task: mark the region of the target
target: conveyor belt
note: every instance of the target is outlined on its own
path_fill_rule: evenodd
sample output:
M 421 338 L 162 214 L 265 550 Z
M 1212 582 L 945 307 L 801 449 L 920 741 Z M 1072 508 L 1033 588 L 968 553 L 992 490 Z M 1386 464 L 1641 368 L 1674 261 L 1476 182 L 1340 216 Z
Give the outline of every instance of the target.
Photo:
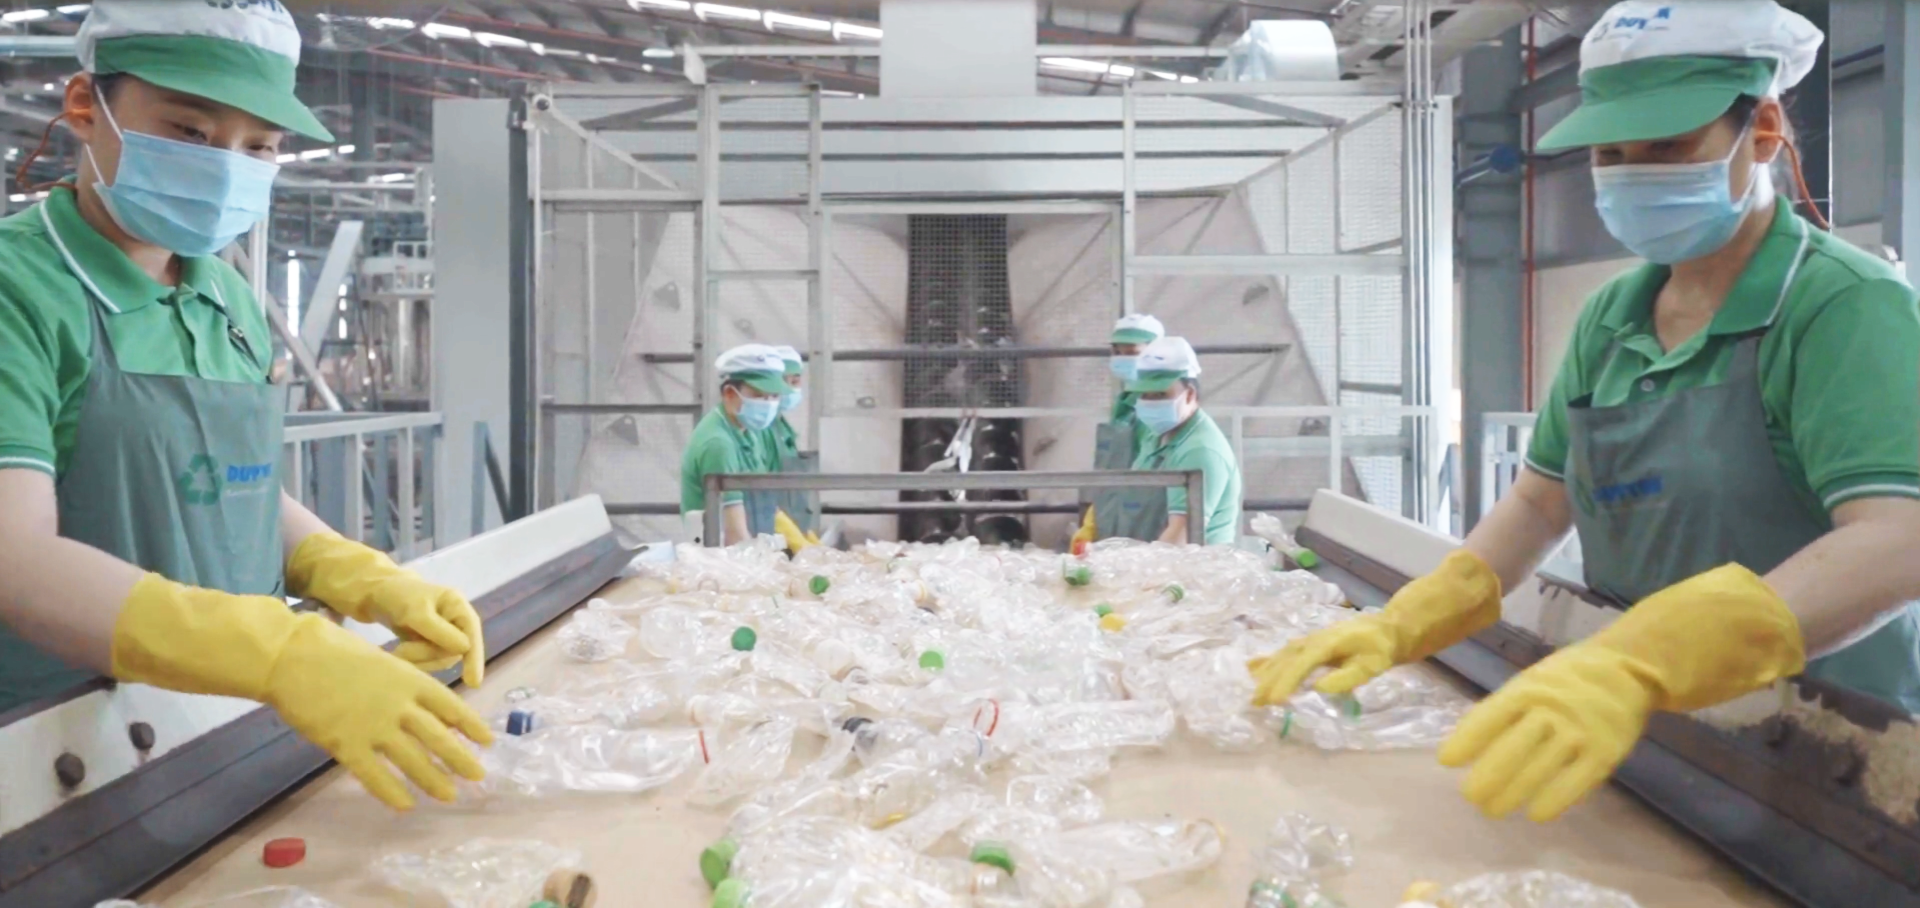
M 1813 739 L 1778 719 L 1752 730 L 1728 734 L 1681 715 L 1656 715 L 1645 737 L 1614 775 L 1614 781 L 1754 877 L 1807 908 L 1920 908 L 1920 829 L 1897 823 L 1867 803 L 1857 787 L 1862 767 L 1858 754 Z M 1486 692 L 1552 651 L 1536 636 L 1504 623 L 1437 655 L 1434 660 Z M 1345 590 L 1355 606 L 1379 607 L 1408 577 L 1304 527 L 1298 540 L 1324 559 L 1314 572 Z M 1801 680 L 1800 689 L 1863 727 L 1881 729 L 1904 715 L 1879 701 L 1812 680 Z

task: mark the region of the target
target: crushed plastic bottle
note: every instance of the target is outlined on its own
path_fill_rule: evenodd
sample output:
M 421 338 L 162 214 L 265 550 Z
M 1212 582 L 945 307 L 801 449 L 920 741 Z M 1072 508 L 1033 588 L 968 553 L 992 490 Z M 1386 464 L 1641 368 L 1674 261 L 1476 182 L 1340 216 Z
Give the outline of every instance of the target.
M 1571 876 L 1551 871 L 1533 871 L 1485 874 L 1439 890 L 1430 884 L 1421 891 L 1410 891 L 1403 904 L 1436 908 L 1640 908 L 1639 903 L 1625 893 L 1595 885 Z
M 622 730 L 591 725 L 542 727 L 523 735 L 497 737 L 494 745 L 479 754 L 487 775 L 481 786 L 484 792 L 539 797 L 562 791 L 617 793 L 635 793 L 664 786 L 705 762 L 707 753 L 702 732 L 696 729 Z
M 1472 703 L 1466 697 L 1415 667 L 1405 666 L 1392 669 L 1346 695 L 1328 695 L 1310 689 L 1294 696 L 1287 705 L 1270 711 L 1269 720 L 1280 738 L 1287 740 L 1305 739 L 1324 750 L 1381 750 L 1437 747 L 1450 733 Z
M 564 655 L 578 662 L 604 662 L 624 655 L 629 643 L 635 635 L 635 629 L 616 614 L 608 611 L 605 600 L 594 599 L 584 608 L 576 611 L 568 622 L 558 633 L 559 645 Z
M 452 908 L 523 908 L 540 897 L 541 886 L 554 869 L 582 867 L 580 853 L 535 840 L 507 840 L 483 838 L 424 854 L 398 853 L 382 856 L 372 864 L 376 875 L 387 885 L 416 896 L 441 899 Z
M 1246 908 L 1341 908 L 1342 902 L 1327 890 L 1328 878 L 1344 872 L 1351 867 L 1353 860 L 1350 838 L 1344 830 L 1300 813 L 1288 813 L 1279 817 L 1269 834 L 1266 846 L 1256 857 L 1256 878 L 1250 887 Z

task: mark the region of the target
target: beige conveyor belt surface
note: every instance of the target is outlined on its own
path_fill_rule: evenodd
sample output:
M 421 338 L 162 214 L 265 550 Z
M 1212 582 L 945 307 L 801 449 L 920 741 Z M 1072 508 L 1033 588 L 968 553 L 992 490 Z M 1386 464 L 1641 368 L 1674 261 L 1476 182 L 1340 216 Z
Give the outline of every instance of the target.
M 1142 889 L 1152 908 L 1239 908 L 1253 873 L 1253 856 L 1279 813 L 1297 810 L 1345 827 L 1352 835 L 1357 863 L 1338 888 L 1353 908 L 1394 905 L 1406 884 L 1420 878 L 1449 883 L 1484 872 L 1546 868 L 1626 890 L 1648 908 L 1783 905 L 1624 793 L 1610 787 L 1552 824 L 1485 820 L 1457 794 L 1459 773 L 1438 766 L 1431 752 L 1327 753 L 1305 746 L 1270 748 L 1252 754 L 1227 754 L 1181 735 L 1164 752 L 1124 752 L 1098 790 L 1106 795 L 1108 818 L 1173 816 L 1210 819 L 1227 832 L 1225 855 L 1216 867 L 1178 883 L 1150 882 Z M 531 838 L 580 850 L 601 888 L 603 908 L 701 908 L 710 894 L 696 867 L 700 850 L 724 831 L 726 814 L 684 804 L 691 776 L 662 791 L 639 795 L 575 795 L 448 806 L 428 802 L 408 815 L 394 814 L 364 793 L 352 778 L 336 768 L 234 830 L 224 841 L 162 882 L 140 901 L 183 907 L 269 885 L 303 886 L 347 908 L 423 904 L 383 885 L 368 868 L 383 853 L 428 851 L 480 837 Z M 549 683 L 565 666 L 553 636 L 558 620 L 489 667 L 485 688 L 465 694 L 484 714 L 500 710 L 508 690 Z M 265 842 L 289 835 L 307 840 L 308 858 L 292 869 L 269 870 L 259 860 Z M 600 595 L 617 603 L 639 598 L 634 585 L 615 583 Z

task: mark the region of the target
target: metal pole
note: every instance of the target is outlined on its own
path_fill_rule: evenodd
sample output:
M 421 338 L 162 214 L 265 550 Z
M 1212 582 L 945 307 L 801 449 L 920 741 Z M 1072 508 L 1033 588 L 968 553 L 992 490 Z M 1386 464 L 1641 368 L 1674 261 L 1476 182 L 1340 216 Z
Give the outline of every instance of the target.
M 722 516 L 724 505 L 721 478 L 719 474 L 710 474 L 704 478 L 705 494 L 703 514 L 703 544 L 708 547 L 725 547 Z
M 717 332 L 717 307 L 710 275 L 716 242 L 719 216 L 719 162 L 720 150 L 719 127 L 720 105 L 717 87 L 709 85 L 701 88 L 698 128 L 698 152 L 701 186 L 695 243 L 693 293 L 693 375 L 697 400 L 704 411 L 714 405 L 716 391 L 709 348 Z
M 387 494 L 389 473 L 390 433 L 382 432 L 373 437 L 374 470 L 371 496 L 373 511 L 374 547 L 383 552 L 391 552 L 394 548 L 394 536 L 389 519 L 391 515 L 390 500 Z
M 1121 256 L 1122 260 L 1121 309 L 1123 315 L 1133 314 L 1135 305 L 1135 279 L 1133 275 L 1133 260 L 1137 251 L 1135 147 L 1136 113 L 1134 88 L 1130 83 L 1123 87 L 1122 104 L 1122 169 L 1123 185 L 1121 223 Z
M 827 332 L 824 314 L 825 237 L 826 221 L 822 199 L 823 164 L 822 107 L 820 86 L 809 85 L 808 102 L 809 133 L 808 138 L 808 223 L 809 235 L 808 324 L 810 353 L 816 364 L 827 361 Z M 822 369 L 816 365 L 815 374 L 809 378 L 814 392 L 808 395 L 807 445 L 816 451 L 820 448 L 820 425 L 826 403 L 821 392 Z
M 1882 231 L 1884 244 L 1894 250 L 1903 266 L 1920 253 L 1920 177 L 1920 119 L 1920 50 L 1920 6 L 1906 0 L 1887 0 L 1883 80 L 1883 105 L 1886 147 Z
M 477 537 L 485 531 L 487 507 L 487 474 L 488 424 L 484 421 L 476 421 L 473 432 L 473 450 L 471 496 L 471 517 L 470 536 Z
M 402 563 L 413 558 L 416 540 L 415 507 L 415 442 L 414 428 L 407 428 L 399 431 L 398 441 L 397 480 L 397 509 L 398 535 L 397 548 L 399 559 Z
M 510 389 L 508 454 L 509 494 L 502 517 L 505 523 L 529 513 L 534 465 L 537 449 L 534 405 L 537 380 L 537 321 L 533 294 L 539 291 L 538 265 L 542 243 L 538 171 L 534 166 L 540 151 L 537 133 L 529 120 L 530 87 L 522 85 L 510 103 L 509 124 L 509 385 Z
M 1188 499 L 1187 530 L 1188 543 L 1196 545 L 1204 545 L 1206 540 L 1207 522 L 1204 472 L 1197 470 L 1187 472 L 1186 485 Z
M 343 437 L 344 463 L 344 493 L 343 534 L 352 541 L 363 541 L 365 536 L 365 508 L 363 436 L 355 434 Z

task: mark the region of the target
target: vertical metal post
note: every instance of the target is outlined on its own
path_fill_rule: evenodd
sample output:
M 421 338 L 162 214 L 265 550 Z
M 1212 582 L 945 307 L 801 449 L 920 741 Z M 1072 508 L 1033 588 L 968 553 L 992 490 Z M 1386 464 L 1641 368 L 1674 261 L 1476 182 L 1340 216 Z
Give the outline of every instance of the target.
M 363 436 L 357 433 L 344 437 L 344 481 L 342 531 L 346 537 L 355 541 L 362 541 L 365 537 L 365 485 Z
M 1906 0 L 1887 0 L 1883 81 L 1884 100 L 1883 105 L 1886 142 L 1883 221 L 1883 242 L 1894 250 L 1913 279 L 1909 263 L 1920 250 L 1920 83 L 1920 25 L 1920 6 Z
M 693 376 L 697 401 L 704 412 L 715 404 L 716 390 L 709 348 L 717 331 L 716 308 L 713 284 L 710 279 L 720 214 L 719 197 L 719 168 L 720 146 L 718 120 L 720 113 L 719 94 L 716 86 L 708 85 L 701 88 L 697 130 L 701 201 L 696 227 L 693 289 Z
M 1333 236 L 1333 250 L 1336 254 L 1345 252 L 1343 237 L 1342 200 L 1343 193 L 1342 172 L 1342 137 L 1345 133 L 1345 129 L 1334 129 L 1330 145 L 1332 179 L 1331 196 L 1331 205 Z
M 473 455 L 471 517 L 470 536 L 476 537 L 485 532 L 487 509 L 487 469 L 486 460 L 489 443 L 489 427 L 485 421 L 476 421 L 473 432 Z
M 1459 263 L 1462 288 L 1459 367 L 1461 378 L 1465 484 L 1462 505 L 1462 527 L 1469 531 L 1494 503 L 1497 476 L 1484 471 L 1504 449 L 1502 428 L 1491 423 L 1473 424 L 1486 414 L 1524 410 L 1527 381 L 1523 360 L 1526 347 L 1523 251 L 1525 226 L 1522 174 L 1494 171 L 1457 188 Z M 1525 78 L 1522 31 L 1517 27 L 1496 41 L 1467 50 L 1460 62 L 1463 89 L 1455 119 L 1462 161 L 1478 160 L 1500 148 L 1524 149 L 1521 115 L 1511 109 L 1513 96 Z
M 415 510 L 415 428 L 409 427 L 400 430 L 398 434 L 397 475 L 397 544 L 398 560 L 405 562 L 414 556 L 416 537 Z
M 583 297 L 585 309 L 582 324 L 583 335 L 581 339 L 584 356 L 584 377 L 583 388 L 588 402 L 600 402 L 597 392 L 598 376 L 596 365 L 597 301 L 597 261 L 599 248 L 597 241 L 597 214 L 587 210 L 583 215 L 586 221 L 583 271 L 585 284 Z M 582 161 L 585 172 L 585 189 L 596 188 L 595 147 L 591 142 L 582 139 Z M 542 450 L 550 462 L 554 448 L 543 445 Z M 587 422 L 588 431 L 581 434 L 583 438 L 590 435 L 591 422 L 591 418 Z
M 1205 498 L 1206 489 L 1204 473 L 1198 470 L 1188 471 L 1186 482 L 1186 489 L 1188 498 L 1187 531 L 1188 542 L 1195 545 L 1205 545 L 1208 518 Z
M 551 507 L 559 503 L 557 476 L 557 464 L 552 455 L 548 454 L 542 460 L 535 502 L 536 510 Z M 553 452 L 557 447 L 557 415 L 548 410 L 544 405 L 548 401 L 543 397 L 539 415 L 539 445 L 542 451 Z M 592 416 L 582 416 L 590 423 Z
M 286 466 L 282 476 L 283 491 L 297 502 L 305 503 L 304 472 L 304 442 L 294 442 L 287 445 L 285 457 Z
M 393 534 L 392 529 L 390 499 L 387 494 L 390 474 L 389 463 L 391 433 L 381 432 L 373 436 L 374 473 L 371 488 L 372 521 L 374 547 L 383 552 L 393 552 Z
M 438 496 L 436 454 L 440 435 L 444 425 L 429 427 L 422 439 L 420 463 L 422 475 L 420 485 L 425 494 L 421 504 L 421 524 L 427 535 L 425 548 L 428 552 L 438 548 L 437 500 Z
M 820 85 L 808 86 L 808 203 L 809 257 L 808 304 L 809 358 L 812 364 L 808 381 L 814 393 L 808 394 L 807 446 L 816 452 L 822 444 L 820 423 L 824 409 L 822 381 L 827 369 L 827 331 L 824 317 L 825 239 L 826 222 L 822 199 L 823 163 L 822 106 Z
M 269 304 L 268 300 L 273 297 L 269 282 L 270 234 L 274 218 L 270 214 L 250 231 L 248 238 L 248 279 L 258 305 L 265 311 Z
M 1122 101 L 1122 156 L 1121 269 L 1121 311 L 1123 315 L 1133 314 L 1135 306 L 1135 278 L 1133 272 L 1133 261 L 1136 254 L 1136 207 L 1135 138 L 1136 120 L 1135 96 L 1132 83 L 1123 86 Z
M 1330 466 L 1329 489 L 1338 494 L 1344 494 L 1342 441 L 1343 421 L 1340 409 L 1336 407 L 1328 419 L 1329 457 Z
M 533 89 L 523 84 L 510 100 L 509 124 L 509 385 L 510 389 L 507 463 L 509 498 L 502 519 L 507 523 L 530 512 L 537 445 L 535 436 L 538 336 L 534 296 L 542 286 L 538 272 L 543 243 L 539 191 L 539 171 L 534 165 L 540 152 L 538 136 L 528 113 Z
M 710 474 L 704 477 L 705 505 L 702 515 L 703 523 L 703 534 L 702 541 L 705 546 L 719 548 L 725 546 L 722 515 L 725 507 L 720 479 L 720 474 Z

